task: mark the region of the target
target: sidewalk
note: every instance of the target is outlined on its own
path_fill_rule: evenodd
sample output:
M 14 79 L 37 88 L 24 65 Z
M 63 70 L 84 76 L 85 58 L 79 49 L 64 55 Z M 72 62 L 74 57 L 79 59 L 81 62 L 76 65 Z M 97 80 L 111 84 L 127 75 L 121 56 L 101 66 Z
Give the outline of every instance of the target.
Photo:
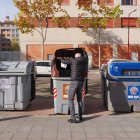
M 121 113 L 121 114 L 111 112 L 106 110 L 103 105 L 102 100 L 101 92 L 100 75 L 97 69 L 89 72 L 88 89 L 88 93 L 85 98 L 85 111 L 84 120 L 82 123 L 72 124 L 67 122 L 69 115 L 54 115 L 53 112 L 54 111 L 53 104 L 53 97 L 49 93 L 49 79 L 43 78 L 37 79 L 37 95 L 36 99 L 32 103 L 32 104 L 27 110 L 23 111 L 0 111 L 0 140 L 140 140 L 140 113 L 131 113 L 125 114 Z
M 67 115 L 57 116 L 51 116 L 41 117 L 33 116 L 35 117 L 30 116 L 10 117 L 6 117 L 0 120 L 0 140 L 140 140 L 140 115 L 134 114 L 120 114 L 114 115 L 116 114 L 112 115 L 107 115 L 103 116 L 99 115 L 91 115 L 84 116 L 84 120 L 82 123 L 72 124 L 68 123 L 67 121 L 68 117 Z

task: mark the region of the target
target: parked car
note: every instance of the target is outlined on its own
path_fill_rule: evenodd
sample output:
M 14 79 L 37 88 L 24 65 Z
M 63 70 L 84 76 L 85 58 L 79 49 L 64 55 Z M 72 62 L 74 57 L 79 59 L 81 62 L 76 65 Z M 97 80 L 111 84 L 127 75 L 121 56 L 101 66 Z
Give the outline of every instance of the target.
M 47 60 L 39 60 L 41 61 L 36 61 L 36 66 L 37 76 L 42 76 L 42 75 L 46 76 L 50 76 L 51 74 L 51 61 Z

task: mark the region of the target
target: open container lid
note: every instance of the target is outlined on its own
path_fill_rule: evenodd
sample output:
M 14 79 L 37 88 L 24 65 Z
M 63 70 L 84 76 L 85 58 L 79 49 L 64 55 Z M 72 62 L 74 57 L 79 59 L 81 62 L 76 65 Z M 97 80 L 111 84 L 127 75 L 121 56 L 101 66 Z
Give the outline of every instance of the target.
M 76 53 L 81 53 L 82 56 L 83 54 L 83 49 L 81 48 L 66 48 L 64 49 L 59 49 L 55 51 L 55 58 L 60 57 L 73 57 L 74 58 Z

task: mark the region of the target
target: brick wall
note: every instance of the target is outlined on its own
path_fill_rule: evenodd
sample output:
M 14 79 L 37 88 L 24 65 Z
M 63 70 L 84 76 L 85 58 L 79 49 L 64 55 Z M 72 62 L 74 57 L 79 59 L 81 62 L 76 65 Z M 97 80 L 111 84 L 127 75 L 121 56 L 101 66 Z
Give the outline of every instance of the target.
M 117 18 L 115 19 L 108 19 L 108 22 L 106 28 L 121 28 L 125 26 L 126 28 L 128 25 L 128 18 Z M 71 17 L 67 22 L 67 23 L 70 28 L 75 28 L 79 27 L 79 24 L 80 18 L 76 17 Z M 48 28 L 56 28 L 60 26 L 56 23 L 54 22 L 53 21 L 50 17 L 48 20 Z M 131 18 L 130 21 L 130 26 L 134 25 L 132 26 L 134 27 L 139 27 L 139 25 L 137 21 L 137 18 Z M 35 27 L 38 27 L 39 25 L 37 21 L 38 20 L 34 20 L 34 23 Z M 43 26 L 44 28 L 46 25 L 45 21 L 44 19 Z
M 123 59 L 127 59 L 128 57 L 128 45 L 126 44 L 121 44 L 123 45 L 119 45 L 118 48 L 118 55 L 119 53 L 118 57 Z M 130 45 L 129 49 L 130 47 L 129 51 L 130 53 L 130 57 L 132 52 L 137 52 L 139 57 L 138 58 L 139 62 L 140 60 L 140 45 L 136 44 L 134 45 Z
M 26 56 L 27 60 L 38 60 L 42 59 L 41 56 L 42 50 L 42 46 L 40 45 L 36 45 L 34 44 L 30 45 L 32 44 L 28 44 L 26 48 Z M 49 59 L 47 58 L 48 54 L 54 54 L 57 49 L 64 48 L 71 48 L 74 46 L 71 44 L 51 44 L 49 45 L 45 45 L 44 50 L 44 59 Z
M 79 44 L 78 47 L 83 48 L 85 48 L 86 52 L 90 54 L 92 54 L 92 59 L 93 57 L 92 63 L 94 67 L 98 67 L 99 61 L 99 49 L 98 45 L 91 45 Z M 26 54 L 27 59 L 30 60 L 38 60 L 42 59 L 41 56 L 41 51 L 42 53 L 41 46 L 42 45 L 38 45 L 32 44 L 34 45 L 27 45 Z M 50 45 L 45 45 L 44 52 L 44 59 L 48 59 L 47 56 L 49 54 L 54 54 L 57 49 L 68 48 L 73 48 L 73 45 L 71 44 L 48 44 Z M 101 64 L 105 63 L 110 59 L 113 57 L 113 51 L 112 46 L 111 44 L 107 44 L 105 45 L 101 45 Z M 129 58 L 128 57 L 128 46 L 123 44 L 124 45 L 118 45 L 118 58 L 125 59 Z M 131 52 L 138 52 L 139 57 L 138 60 L 140 60 L 140 45 L 130 45 L 130 54 L 131 56 Z
M 84 49 L 88 52 L 86 53 L 91 53 L 92 55 L 93 60 L 92 61 L 93 66 L 98 67 L 99 61 L 99 49 L 98 45 L 85 45 L 81 44 L 80 46 L 79 44 L 79 47 L 84 48 L 86 48 Z M 109 59 L 113 58 L 112 57 L 112 46 L 107 44 L 108 45 L 101 45 L 101 64 L 106 63 L 108 60 Z

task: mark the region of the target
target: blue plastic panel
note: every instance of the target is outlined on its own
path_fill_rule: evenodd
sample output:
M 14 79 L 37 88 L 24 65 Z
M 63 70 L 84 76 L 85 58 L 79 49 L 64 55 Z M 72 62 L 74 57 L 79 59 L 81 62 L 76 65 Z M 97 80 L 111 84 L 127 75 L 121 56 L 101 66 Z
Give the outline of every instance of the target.
M 123 76 L 121 77 L 125 76 L 129 76 L 127 77 L 132 76 L 130 77 L 135 76 L 136 76 L 140 77 L 140 62 L 114 62 L 110 64 L 108 68 L 108 70 L 111 76 L 116 76 L 114 77 L 119 76 L 117 77 Z

